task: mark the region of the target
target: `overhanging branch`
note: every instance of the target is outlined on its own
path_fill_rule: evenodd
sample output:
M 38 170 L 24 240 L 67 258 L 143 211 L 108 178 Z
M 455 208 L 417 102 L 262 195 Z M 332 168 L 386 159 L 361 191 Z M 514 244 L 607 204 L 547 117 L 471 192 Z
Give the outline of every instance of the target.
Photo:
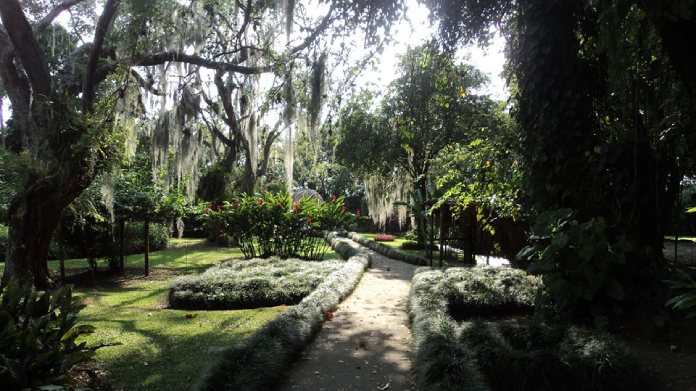
M 85 1 L 86 0 L 67 0 L 53 7 L 44 17 L 34 24 L 33 29 L 35 33 L 41 32 L 47 28 L 61 13 L 67 10 L 75 5 Z
M 237 73 L 246 75 L 267 73 L 272 71 L 273 67 L 269 65 L 256 67 L 250 66 L 244 66 L 228 62 L 220 62 L 206 59 L 196 55 L 192 55 L 176 52 L 160 52 L 154 54 L 142 56 L 134 60 L 130 65 L 133 66 L 149 66 L 160 65 L 169 62 L 179 62 L 196 65 L 209 69 L 227 72 Z

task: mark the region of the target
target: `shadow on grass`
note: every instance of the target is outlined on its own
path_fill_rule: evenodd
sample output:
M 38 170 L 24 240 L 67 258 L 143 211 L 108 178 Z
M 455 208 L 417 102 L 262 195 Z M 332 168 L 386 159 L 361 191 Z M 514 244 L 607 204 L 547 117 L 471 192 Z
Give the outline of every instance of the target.
M 127 319 L 118 315 L 125 315 L 131 318 L 132 314 L 105 314 L 101 316 L 87 317 L 82 320 L 103 329 L 109 328 L 101 337 L 106 339 L 116 337 L 124 345 L 104 348 L 98 352 L 97 359 L 108 373 L 115 384 L 129 390 L 189 390 L 211 361 L 217 359 L 217 355 L 221 348 L 240 341 L 277 314 L 273 309 L 260 309 L 253 313 L 236 313 L 231 311 L 223 317 L 200 313 L 196 317 L 189 319 L 184 311 L 154 310 L 152 314 L 142 313 L 140 317 Z

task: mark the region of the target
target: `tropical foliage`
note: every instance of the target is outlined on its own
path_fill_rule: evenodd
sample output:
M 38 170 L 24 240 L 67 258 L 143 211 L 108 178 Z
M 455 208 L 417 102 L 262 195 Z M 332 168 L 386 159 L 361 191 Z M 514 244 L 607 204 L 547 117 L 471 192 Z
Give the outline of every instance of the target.
M 325 232 L 346 227 L 355 220 L 355 216 L 346 210 L 343 196 L 339 197 L 334 196 L 331 201 L 324 202 L 313 198 L 304 198 L 294 201 L 286 192 L 276 193 L 265 192 L 261 194 L 237 196 L 232 202 L 225 201 L 222 205 L 202 205 L 202 216 L 209 228 L 221 235 L 228 235 L 237 241 L 246 258 L 265 257 L 276 255 L 282 258 L 297 257 L 308 259 L 322 259 L 326 249 Z
M 51 385 L 55 386 L 68 385 L 73 383 L 68 371 L 72 366 L 91 360 L 96 347 L 87 346 L 82 337 L 93 332 L 93 326 L 85 324 L 77 325 L 77 314 L 84 306 L 74 297 L 70 286 L 65 286 L 53 291 L 35 291 L 31 277 L 20 280 L 10 280 L 0 291 L 0 364 L 0 382 L 5 390 L 16 391 Z

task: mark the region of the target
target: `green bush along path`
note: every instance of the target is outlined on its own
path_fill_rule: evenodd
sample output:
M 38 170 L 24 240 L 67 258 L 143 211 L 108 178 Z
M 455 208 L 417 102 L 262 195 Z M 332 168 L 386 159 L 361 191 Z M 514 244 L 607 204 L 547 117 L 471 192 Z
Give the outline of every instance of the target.
M 364 275 L 354 292 L 342 302 L 333 314 L 333 319 L 325 323 L 317 337 L 290 371 L 287 380 L 279 389 L 283 390 L 366 390 L 385 389 L 401 391 L 415 389 L 410 373 L 411 369 L 410 354 L 411 336 L 408 324 L 407 304 L 411 281 L 416 266 L 390 259 L 365 248 L 372 256 L 372 267 Z

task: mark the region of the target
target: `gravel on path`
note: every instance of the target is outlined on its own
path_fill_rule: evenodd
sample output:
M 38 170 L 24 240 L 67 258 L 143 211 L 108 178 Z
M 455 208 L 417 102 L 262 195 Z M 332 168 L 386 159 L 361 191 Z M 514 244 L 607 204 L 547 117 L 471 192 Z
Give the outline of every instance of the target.
M 415 266 L 391 259 L 366 249 L 372 256 L 372 268 L 367 271 L 353 293 L 341 303 L 333 315 L 333 319 L 325 323 L 315 340 L 289 372 L 287 380 L 279 386 L 279 390 L 307 391 L 373 390 L 405 391 L 415 389 L 411 374 L 410 350 L 411 340 L 407 311 L 407 301 Z

